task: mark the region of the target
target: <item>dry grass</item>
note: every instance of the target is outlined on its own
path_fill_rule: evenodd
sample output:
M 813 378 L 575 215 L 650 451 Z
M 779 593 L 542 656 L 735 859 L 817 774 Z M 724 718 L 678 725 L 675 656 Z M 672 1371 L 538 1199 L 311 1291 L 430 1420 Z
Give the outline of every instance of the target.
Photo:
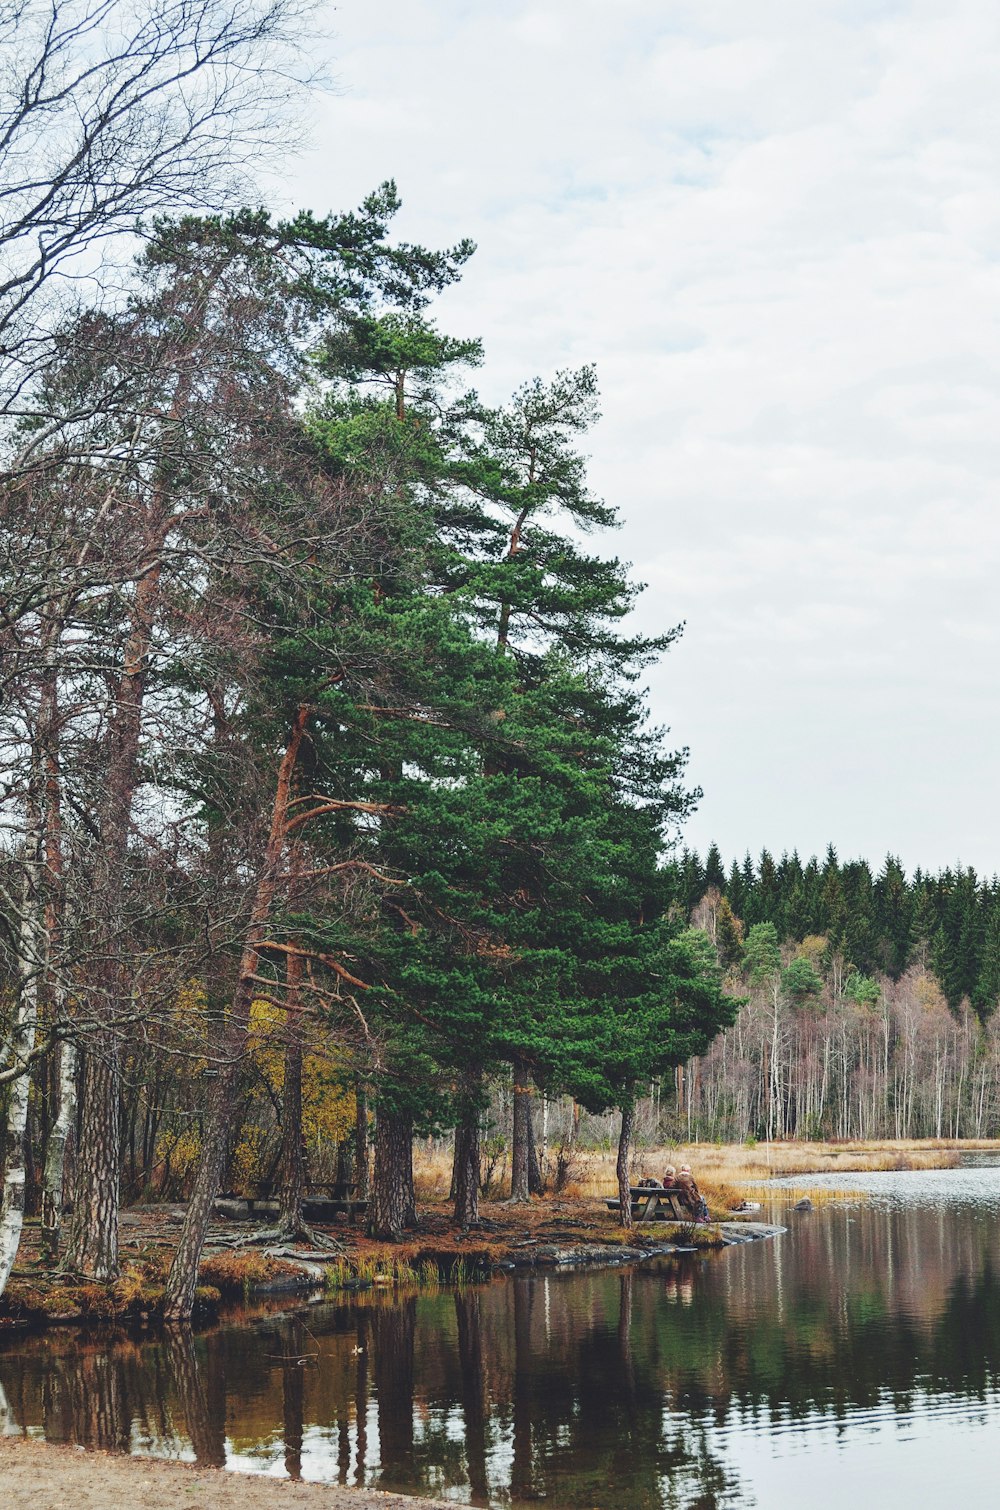
M 745 1199 L 759 1198 L 761 1181 L 817 1174 L 907 1170 L 956 1167 L 963 1151 L 978 1149 L 1000 1154 L 1000 1140 L 886 1140 L 840 1143 L 792 1141 L 750 1146 L 739 1144 L 694 1144 L 641 1150 L 635 1158 L 633 1179 L 650 1175 L 660 1179 L 667 1165 L 689 1163 L 714 1215 L 735 1209 Z M 576 1150 L 569 1179 L 560 1196 L 568 1201 L 586 1200 L 612 1195 L 616 1187 L 615 1150 Z M 432 1202 L 446 1200 L 452 1171 L 448 1151 L 432 1152 L 418 1146 L 415 1152 L 415 1179 L 419 1199 Z M 768 1199 L 796 1200 L 807 1194 L 814 1203 L 857 1195 L 850 1191 L 828 1192 L 806 1183 L 769 1192 Z
M 634 1173 L 636 1178 L 652 1175 L 659 1178 L 667 1164 L 690 1164 L 700 1186 L 729 1184 L 735 1189 L 745 1183 L 806 1174 L 955 1167 L 962 1149 L 983 1147 L 1000 1153 L 999 1143 L 912 1142 L 830 1143 L 785 1142 L 759 1146 L 699 1144 L 644 1150 L 636 1158 Z M 615 1153 L 593 1152 L 579 1155 L 581 1169 L 568 1193 L 583 1196 L 602 1194 L 615 1182 Z
M 723 1213 L 760 1194 L 761 1181 L 816 1174 L 906 1170 L 956 1167 L 962 1151 L 979 1149 L 1000 1154 L 1000 1142 L 987 1140 L 918 1140 L 839 1143 L 792 1141 L 750 1146 L 739 1144 L 694 1144 L 640 1150 L 635 1159 L 633 1179 L 649 1176 L 661 1178 L 666 1165 L 689 1163 L 713 1213 Z M 561 1196 L 568 1201 L 610 1196 L 616 1189 L 615 1150 L 576 1150 L 571 1175 Z M 418 1145 L 415 1151 L 415 1182 L 419 1199 L 432 1202 L 447 1200 L 452 1165 L 448 1151 L 432 1152 Z M 769 1192 L 768 1199 L 800 1199 L 807 1194 L 813 1202 L 845 1198 L 858 1192 L 827 1192 L 806 1183 Z
M 227 1298 L 247 1298 L 255 1287 L 282 1274 L 292 1274 L 297 1272 L 294 1268 L 261 1253 L 252 1251 L 224 1251 L 211 1254 L 202 1260 L 199 1270 L 199 1284 L 214 1288 Z
M 449 1150 L 431 1151 L 421 1141 L 414 1144 L 414 1187 L 418 1202 L 440 1202 L 448 1199 L 451 1182 L 452 1166 L 452 1157 Z
M 962 1150 L 981 1149 L 1000 1153 L 1000 1143 L 989 1141 L 912 1140 L 843 1143 L 785 1142 L 759 1146 L 699 1144 L 644 1150 L 636 1157 L 635 1178 L 651 1175 L 661 1179 L 665 1165 L 688 1163 L 714 1215 L 734 1209 L 745 1199 L 760 1199 L 762 1181 L 816 1174 L 906 1170 L 956 1167 Z M 615 1187 L 615 1154 L 609 1151 L 580 1155 L 581 1172 L 567 1192 L 582 1198 L 606 1194 Z M 857 1196 L 857 1192 L 844 1189 L 832 1191 L 805 1182 L 765 1192 L 769 1201 L 793 1202 L 807 1195 L 815 1204 Z

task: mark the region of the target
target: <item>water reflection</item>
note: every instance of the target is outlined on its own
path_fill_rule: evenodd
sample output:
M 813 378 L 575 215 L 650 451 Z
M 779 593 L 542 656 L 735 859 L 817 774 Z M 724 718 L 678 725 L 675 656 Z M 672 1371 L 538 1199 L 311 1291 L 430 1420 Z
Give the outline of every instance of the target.
M 481 1507 L 531 1504 L 672 1510 L 734 1506 L 836 1502 L 860 1462 L 891 1469 L 900 1498 L 880 1493 L 886 1506 L 925 1498 L 937 1470 L 942 1493 L 986 1493 L 993 1460 L 978 1455 L 976 1431 L 991 1442 L 1000 1418 L 1000 1171 L 966 1169 L 955 1173 L 964 1191 L 929 1177 L 870 1177 L 871 1197 L 803 1215 L 780 1240 L 629 1272 L 525 1278 L 469 1289 L 408 1296 L 397 1303 L 384 1294 L 221 1326 L 204 1335 L 175 1329 L 144 1342 L 125 1335 L 89 1340 L 60 1330 L 6 1343 L 0 1355 L 0 1428 L 103 1449 L 189 1457 L 200 1463 L 441 1496 Z M 919 1444 L 934 1440 L 934 1454 L 926 1460 Z

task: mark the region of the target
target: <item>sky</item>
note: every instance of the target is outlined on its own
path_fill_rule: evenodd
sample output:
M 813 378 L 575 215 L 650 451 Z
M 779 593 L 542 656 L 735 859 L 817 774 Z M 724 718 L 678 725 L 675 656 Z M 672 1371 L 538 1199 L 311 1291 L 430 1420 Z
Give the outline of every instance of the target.
M 905 866 L 1000 868 L 1000 805 L 997 800 L 1000 514 L 996 502 L 1000 423 L 1000 9 L 981 0 L 753 0 L 504 0 L 346 0 L 321 12 L 336 87 L 310 100 L 308 137 L 273 188 L 287 203 L 342 210 L 389 176 L 403 195 L 399 234 L 436 246 L 470 235 L 480 246 L 463 279 L 437 306 L 443 328 L 484 338 L 488 360 L 476 386 L 498 402 L 528 377 L 594 361 L 601 379 L 603 420 L 588 439 L 593 486 L 620 509 L 624 527 L 606 542 L 648 586 L 636 614 L 651 633 L 684 620 L 685 635 L 650 676 L 652 714 L 690 754 L 688 778 L 705 792 L 684 839 L 703 851 L 714 838 L 728 857 L 762 849 L 901 857 Z

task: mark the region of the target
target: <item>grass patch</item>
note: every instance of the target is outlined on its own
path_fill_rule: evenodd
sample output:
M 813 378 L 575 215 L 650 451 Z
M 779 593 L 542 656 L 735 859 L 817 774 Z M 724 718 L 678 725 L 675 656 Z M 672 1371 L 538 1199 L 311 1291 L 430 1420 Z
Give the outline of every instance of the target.
M 164 1261 L 157 1255 L 154 1260 L 127 1265 L 118 1279 L 111 1283 L 83 1282 L 70 1275 L 49 1280 L 17 1278 L 10 1281 L 0 1301 L 0 1316 L 10 1320 L 25 1321 L 35 1325 L 66 1321 L 146 1321 L 160 1317 L 164 1294 Z M 196 1293 L 195 1306 L 202 1313 L 214 1311 L 222 1298 L 219 1289 L 202 1285 Z
M 273 1259 L 253 1251 L 227 1252 L 212 1253 L 202 1261 L 199 1268 L 199 1284 L 217 1290 L 222 1297 L 237 1299 L 248 1299 L 253 1289 L 282 1273 L 295 1271 Z

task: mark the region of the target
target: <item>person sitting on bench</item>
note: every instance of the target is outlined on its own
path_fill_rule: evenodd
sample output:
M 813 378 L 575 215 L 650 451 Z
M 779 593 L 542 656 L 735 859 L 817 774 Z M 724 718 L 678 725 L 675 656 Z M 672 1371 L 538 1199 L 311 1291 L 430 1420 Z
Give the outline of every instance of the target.
M 707 1204 L 701 1194 L 694 1179 L 689 1165 L 682 1165 L 676 1180 L 681 1192 L 680 1199 L 696 1223 L 703 1224 L 710 1221 Z

